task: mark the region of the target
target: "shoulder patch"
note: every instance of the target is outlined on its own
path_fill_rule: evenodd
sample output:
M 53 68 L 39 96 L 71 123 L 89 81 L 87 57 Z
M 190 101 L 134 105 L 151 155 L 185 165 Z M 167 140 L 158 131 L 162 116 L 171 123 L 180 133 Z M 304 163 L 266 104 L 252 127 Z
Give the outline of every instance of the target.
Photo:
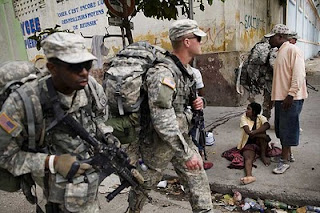
M 9 134 L 18 127 L 18 124 L 9 117 L 8 118 L 8 114 L 7 116 L 4 112 L 0 114 L 0 126 Z
M 166 77 L 160 82 L 164 85 L 168 85 L 167 86 L 174 90 L 176 88 L 176 84 L 173 79 L 174 78 Z

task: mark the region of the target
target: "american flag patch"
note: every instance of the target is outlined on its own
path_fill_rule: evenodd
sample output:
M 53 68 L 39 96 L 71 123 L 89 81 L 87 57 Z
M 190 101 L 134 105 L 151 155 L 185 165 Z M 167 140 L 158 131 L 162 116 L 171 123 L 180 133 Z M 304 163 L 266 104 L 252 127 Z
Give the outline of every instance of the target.
M 17 128 L 18 124 L 11 119 L 6 115 L 7 114 L 3 112 L 3 113 L 0 114 L 0 125 L 6 132 L 10 134 L 11 132 Z
M 176 85 L 176 84 L 172 78 L 166 77 L 162 80 L 162 82 L 161 83 L 168 86 L 173 89 L 175 89 Z

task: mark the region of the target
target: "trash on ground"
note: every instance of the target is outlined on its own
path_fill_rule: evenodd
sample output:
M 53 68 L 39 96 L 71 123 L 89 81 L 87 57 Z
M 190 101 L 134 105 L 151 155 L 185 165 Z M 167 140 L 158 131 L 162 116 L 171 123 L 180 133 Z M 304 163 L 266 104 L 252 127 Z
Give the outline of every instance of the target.
M 184 188 L 182 184 L 181 185 L 178 178 L 174 178 L 172 179 L 164 180 L 159 182 L 157 186 L 157 189 L 161 192 L 159 193 L 164 193 L 169 196 L 173 196 L 175 200 L 176 199 L 181 200 L 183 197 L 185 193 L 184 192 Z
M 238 191 L 234 191 L 233 199 L 235 203 L 240 202 L 241 202 L 242 198 L 242 196 L 240 192 Z
M 224 208 L 228 210 L 228 211 L 232 211 L 238 207 L 236 206 L 225 206 Z
M 163 180 L 165 181 L 160 181 L 157 186 L 159 188 L 166 188 L 167 186 L 167 182 L 168 184 L 167 180 Z
M 224 194 L 222 201 L 227 205 L 234 205 L 234 201 L 232 196 L 228 194 L 226 194 L 225 196 Z
M 301 207 L 296 210 L 297 213 L 306 213 L 307 211 L 307 207 L 305 206 L 303 207 Z

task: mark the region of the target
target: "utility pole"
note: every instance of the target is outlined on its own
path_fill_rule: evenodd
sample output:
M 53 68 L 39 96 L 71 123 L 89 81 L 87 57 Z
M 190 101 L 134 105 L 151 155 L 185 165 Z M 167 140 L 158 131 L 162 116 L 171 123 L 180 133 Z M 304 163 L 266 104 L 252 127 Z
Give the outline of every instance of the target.
M 189 15 L 188 13 L 189 19 L 193 19 L 193 0 L 189 0 Z
M 193 15 L 193 1 L 195 0 L 189 0 L 189 15 L 188 13 L 189 19 L 193 19 L 194 18 Z M 194 57 L 192 62 L 192 66 L 195 67 L 196 67 L 196 57 Z

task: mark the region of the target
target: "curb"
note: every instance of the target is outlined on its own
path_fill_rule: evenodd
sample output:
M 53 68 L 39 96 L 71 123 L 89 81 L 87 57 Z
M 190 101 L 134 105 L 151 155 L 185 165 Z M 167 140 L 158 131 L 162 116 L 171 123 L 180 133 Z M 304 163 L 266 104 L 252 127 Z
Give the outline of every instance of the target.
M 250 189 L 244 186 L 229 185 L 217 183 L 210 183 L 210 187 L 212 191 L 217 192 L 223 194 L 233 194 L 233 190 L 239 191 L 242 195 L 243 198 L 248 197 L 252 198 L 257 199 L 258 197 L 264 200 L 269 199 L 280 201 L 286 203 L 290 205 L 295 205 L 302 206 L 311 205 L 318 206 L 320 202 L 320 197 L 318 191 L 304 191 L 297 189 L 288 189 L 287 191 L 279 189 L 274 189 L 271 191 L 258 191 Z
M 305 191 L 305 189 L 301 189 L 297 188 L 293 189 L 285 189 L 287 190 L 273 188 L 272 191 L 259 191 L 253 190 L 249 188 L 245 185 L 228 185 L 226 184 L 209 182 L 210 188 L 212 192 L 224 194 L 232 194 L 235 190 L 240 192 L 243 198 L 247 197 L 255 199 L 259 198 L 264 200 L 266 199 L 270 199 L 283 202 L 289 205 L 305 206 L 308 205 L 318 206 L 320 202 L 320 197 L 318 191 Z M 165 179 L 169 179 L 178 178 L 178 176 L 176 175 L 164 174 L 163 177 Z

